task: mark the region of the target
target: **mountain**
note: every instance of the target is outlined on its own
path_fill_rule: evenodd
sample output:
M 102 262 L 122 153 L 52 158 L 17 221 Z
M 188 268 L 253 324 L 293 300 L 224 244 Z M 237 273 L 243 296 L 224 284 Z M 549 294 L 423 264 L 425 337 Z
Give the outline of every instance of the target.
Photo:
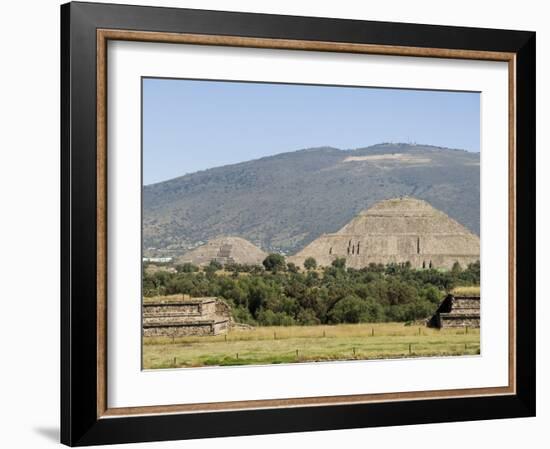
M 426 201 L 478 235 L 480 219 L 480 153 L 423 145 L 386 143 L 353 150 L 344 150 L 328 147 L 300 150 L 226 166 L 217 167 L 143 187 L 143 242 L 145 255 L 179 255 L 214 238 L 231 235 L 245 238 L 266 251 L 296 252 L 324 233 L 335 232 L 363 210 L 382 200 L 403 196 L 412 196 Z

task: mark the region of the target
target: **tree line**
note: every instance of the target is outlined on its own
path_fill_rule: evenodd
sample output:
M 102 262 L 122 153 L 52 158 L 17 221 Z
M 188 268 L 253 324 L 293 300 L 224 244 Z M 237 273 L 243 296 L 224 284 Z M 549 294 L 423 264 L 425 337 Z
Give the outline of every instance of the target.
M 254 325 L 306 325 L 392 321 L 409 322 L 427 318 L 433 314 L 443 297 L 455 286 L 480 285 L 480 263 L 476 262 L 463 268 L 457 262 L 449 272 L 432 269 L 412 269 L 410 263 L 381 265 L 373 264 L 361 269 L 347 268 L 345 259 L 335 259 L 330 267 L 318 267 L 314 258 L 306 259 L 303 270 L 292 263 L 287 263 L 284 257 L 278 254 L 269 254 L 261 266 L 234 264 L 222 265 L 215 261 L 202 268 L 189 263 L 176 266 L 176 272 L 161 270 L 150 272 L 144 263 L 143 278 L 143 294 L 147 297 L 159 295 L 188 294 L 193 297 L 210 296 L 220 297 L 231 305 L 234 319 L 238 322 Z

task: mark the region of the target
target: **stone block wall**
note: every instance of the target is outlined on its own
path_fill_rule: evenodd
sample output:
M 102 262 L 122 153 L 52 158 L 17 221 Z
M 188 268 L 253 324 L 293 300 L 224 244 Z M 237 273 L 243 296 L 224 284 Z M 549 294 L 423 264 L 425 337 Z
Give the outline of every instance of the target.
M 472 309 L 479 310 L 480 306 L 480 301 L 479 297 L 455 297 L 453 303 L 453 309 Z
M 480 297 L 456 296 L 448 295 L 441 303 L 436 312 L 427 323 L 429 327 L 444 328 L 457 328 L 461 327 L 480 328 Z
M 467 315 L 455 314 L 449 313 L 451 314 L 440 314 L 440 318 L 441 328 L 463 328 L 467 327 L 472 328 L 480 328 L 480 318 L 479 314 L 475 315 L 476 314 Z
M 200 336 L 215 335 L 213 327 L 214 327 L 214 323 L 200 323 L 187 323 L 185 324 L 181 323 L 177 324 L 157 325 L 144 326 L 143 331 L 143 335 L 147 337 L 159 337 L 164 336 L 173 337 Z
M 200 316 L 200 304 L 193 304 L 175 303 L 173 304 L 144 304 L 144 313 L 153 315 L 164 314 L 176 314 L 192 316 Z
M 228 331 L 232 323 L 231 312 L 228 305 L 216 298 L 187 298 L 168 299 L 162 298 L 143 304 L 143 335 L 147 337 L 156 337 L 163 336 L 174 337 L 217 335 Z

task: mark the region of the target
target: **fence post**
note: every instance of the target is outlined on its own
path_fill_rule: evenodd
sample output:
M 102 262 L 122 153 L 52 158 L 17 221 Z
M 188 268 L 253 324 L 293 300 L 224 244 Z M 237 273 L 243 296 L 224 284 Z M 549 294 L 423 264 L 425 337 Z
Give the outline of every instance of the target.
M 412 345 L 413 344 L 409 343 L 409 354 L 412 354 Z
M 178 366 L 177 365 L 177 359 L 178 358 L 174 357 L 173 362 L 174 367 Z
M 300 350 L 296 349 L 296 358 L 299 358 L 299 351 Z
M 355 357 L 356 353 L 356 349 L 357 348 L 353 347 L 353 354 Z
M 374 328 L 371 328 L 371 336 L 374 337 Z

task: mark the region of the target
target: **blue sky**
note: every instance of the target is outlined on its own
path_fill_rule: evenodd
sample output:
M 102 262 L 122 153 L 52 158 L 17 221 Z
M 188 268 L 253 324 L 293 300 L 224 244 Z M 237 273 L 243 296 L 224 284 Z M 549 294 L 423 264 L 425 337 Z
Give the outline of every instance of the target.
M 344 149 L 363 147 L 383 142 L 414 142 L 478 152 L 480 143 L 480 93 L 348 87 L 319 86 L 144 78 L 143 83 L 143 181 L 145 185 L 205 169 L 311 147 L 328 146 Z

